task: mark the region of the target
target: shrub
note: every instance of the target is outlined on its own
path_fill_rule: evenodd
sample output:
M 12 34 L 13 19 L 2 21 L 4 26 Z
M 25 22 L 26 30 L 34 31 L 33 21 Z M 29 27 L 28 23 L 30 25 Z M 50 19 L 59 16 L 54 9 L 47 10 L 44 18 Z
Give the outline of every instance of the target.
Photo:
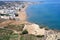
M 21 33 L 24 34 L 28 34 L 28 32 L 29 31 L 25 30 Z
M 43 35 L 37 35 L 37 37 L 41 38 L 45 36 Z
M 56 39 L 59 40 L 60 40 L 60 39 Z
M 49 29 L 46 25 L 45 30 L 49 30 Z
M 22 36 L 21 35 L 20 40 L 24 40 L 24 37 Z
M 13 32 L 12 30 L 4 29 L 5 28 L 0 28 L 0 40 L 9 40 L 10 36 Z
M 10 25 L 3 27 L 6 29 L 12 29 L 18 31 L 22 31 L 24 27 L 24 24 L 16 25 L 14 25 L 10 24 Z
M 50 30 L 47 28 L 45 28 L 45 30 Z
M 41 29 L 45 27 L 40 27 Z

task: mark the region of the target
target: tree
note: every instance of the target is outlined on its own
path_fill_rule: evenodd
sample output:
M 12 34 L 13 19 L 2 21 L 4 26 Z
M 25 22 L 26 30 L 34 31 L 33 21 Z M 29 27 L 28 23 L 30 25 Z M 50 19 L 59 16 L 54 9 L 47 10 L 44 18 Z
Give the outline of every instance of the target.
M 21 33 L 24 34 L 28 34 L 28 32 L 29 31 L 25 30 Z

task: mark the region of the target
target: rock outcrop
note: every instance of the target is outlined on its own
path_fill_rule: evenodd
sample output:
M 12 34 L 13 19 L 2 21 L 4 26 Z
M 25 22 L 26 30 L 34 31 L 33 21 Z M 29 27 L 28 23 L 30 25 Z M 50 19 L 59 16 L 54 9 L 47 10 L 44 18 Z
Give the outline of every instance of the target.
M 40 25 L 34 24 L 28 24 L 24 26 L 23 30 L 27 30 L 28 32 L 28 34 L 39 35 L 45 35 L 45 29 L 43 27 L 42 29 L 38 26 Z

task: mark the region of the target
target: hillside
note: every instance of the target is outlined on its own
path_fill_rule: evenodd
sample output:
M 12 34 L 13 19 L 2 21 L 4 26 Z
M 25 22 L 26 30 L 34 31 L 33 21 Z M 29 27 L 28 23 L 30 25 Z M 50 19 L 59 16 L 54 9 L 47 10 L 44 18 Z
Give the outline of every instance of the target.
M 60 37 L 60 31 L 58 31 L 57 30 L 56 31 L 51 29 L 46 29 L 47 28 L 41 27 L 42 26 L 38 27 L 35 25 L 36 26 L 36 29 L 33 30 L 31 31 L 28 31 L 27 29 L 31 30 L 30 28 L 33 28 L 33 27 L 31 27 L 31 24 L 27 24 L 28 25 L 30 26 L 30 28 L 27 26 L 25 27 L 26 24 L 20 24 L 20 25 L 12 25 L 12 24 L 9 25 L 8 26 L 5 26 L 3 28 L 0 28 L 0 40 L 52 40 L 53 39 L 53 40 L 59 40 Z M 46 33 L 41 35 L 41 30 L 43 33 Z M 37 31 L 39 27 L 40 31 Z M 31 34 L 34 33 L 34 31 L 36 32 L 35 34 Z M 24 27 L 27 28 L 24 30 Z M 44 28 L 45 32 L 44 31 L 42 31 Z M 36 33 L 39 33 L 36 35 Z M 34 24 L 32 24 L 33 26 Z M 35 28 L 35 27 L 34 27 Z M 40 33 L 40 34 L 39 34 Z

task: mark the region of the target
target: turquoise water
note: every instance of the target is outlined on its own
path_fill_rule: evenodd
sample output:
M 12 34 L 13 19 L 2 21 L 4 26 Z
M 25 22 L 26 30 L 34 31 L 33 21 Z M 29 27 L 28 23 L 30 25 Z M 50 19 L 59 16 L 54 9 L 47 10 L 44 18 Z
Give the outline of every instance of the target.
M 30 5 L 27 9 L 27 14 L 29 18 L 28 17 L 28 21 L 33 22 L 38 24 L 42 24 L 49 27 L 49 28 L 56 29 L 60 30 L 60 4 L 56 3 L 50 3 L 52 4 L 48 3 L 50 4 L 42 4 Z

